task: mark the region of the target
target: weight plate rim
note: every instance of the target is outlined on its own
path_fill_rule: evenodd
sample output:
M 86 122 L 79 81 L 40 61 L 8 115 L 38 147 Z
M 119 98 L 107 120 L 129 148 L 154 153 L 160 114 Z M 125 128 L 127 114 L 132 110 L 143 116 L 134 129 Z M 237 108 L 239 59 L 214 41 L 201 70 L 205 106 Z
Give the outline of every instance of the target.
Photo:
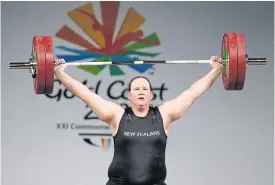
M 38 36 L 34 36 L 33 39 L 33 45 L 32 43 L 33 52 L 35 52 L 36 69 L 35 73 L 36 73 L 34 80 L 33 78 L 34 89 L 36 94 L 43 94 L 45 90 L 45 54 L 44 49 L 43 38 Z
M 244 35 L 242 33 L 236 32 L 238 33 L 235 33 L 237 39 L 238 57 L 238 70 L 237 79 L 235 87 L 236 90 L 242 90 L 244 86 L 246 74 L 246 64 L 247 66 L 246 59 L 246 49 Z
M 237 58 L 238 58 L 237 54 L 237 44 L 236 35 L 233 33 L 225 33 L 223 37 L 222 46 L 222 57 L 224 54 L 224 43 L 226 40 L 227 54 L 228 56 L 229 54 L 229 59 L 227 71 L 227 73 L 226 77 L 223 71 L 222 77 L 224 88 L 227 90 L 231 90 L 235 89 L 235 86 L 237 78 L 237 66 L 238 68 L 237 61 L 238 63 Z M 234 56 L 235 54 L 235 58 Z
M 54 59 L 52 43 L 52 38 L 49 36 L 44 36 L 43 39 L 44 43 L 45 55 L 45 67 L 46 71 L 45 80 L 45 93 L 47 94 L 51 94 L 53 92 L 54 82 Z

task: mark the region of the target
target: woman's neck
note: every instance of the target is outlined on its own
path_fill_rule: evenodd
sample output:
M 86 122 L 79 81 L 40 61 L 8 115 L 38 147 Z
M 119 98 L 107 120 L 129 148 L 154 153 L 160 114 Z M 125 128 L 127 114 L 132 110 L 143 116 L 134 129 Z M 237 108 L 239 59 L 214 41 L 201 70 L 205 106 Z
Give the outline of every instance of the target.
M 132 104 L 131 108 L 133 112 L 136 116 L 143 117 L 144 117 L 148 114 L 149 108 L 149 106 L 141 107 L 137 107 L 133 105 Z

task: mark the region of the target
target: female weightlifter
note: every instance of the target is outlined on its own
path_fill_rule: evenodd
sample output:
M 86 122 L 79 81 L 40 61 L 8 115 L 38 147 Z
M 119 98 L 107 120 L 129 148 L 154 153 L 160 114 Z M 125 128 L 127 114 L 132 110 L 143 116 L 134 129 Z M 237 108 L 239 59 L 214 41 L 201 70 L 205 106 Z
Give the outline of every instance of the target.
M 113 102 L 107 101 L 97 94 L 91 91 L 84 85 L 80 82 L 74 79 L 64 72 L 66 65 L 65 61 L 61 59 L 56 60 L 55 65 L 55 74 L 58 79 L 67 89 L 90 107 L 100 120 L 110 125 L 114 142 L 114 155 L 113 160 L 108 169 L 108 178 L 107 185 L 165 185 L 166 173 L 165 154 L 168 131 L 172 123 L 182 117 L 187 109 L 204 93 L 209 89 L 221 73 L 223 68 L 222 61 L 220 57 L 215 56 L 210 58 L 212 69 L 206 75 L 194 83 L 186 90 L 173 99 L 165 102 L 157 106 L 149 106 L 153 96 L 152 87 L 149 80 L 145 77 L 139 76 L 131 80 L 129 85 L 128 98 L 130 102 L 130 108 L 125 108 Z

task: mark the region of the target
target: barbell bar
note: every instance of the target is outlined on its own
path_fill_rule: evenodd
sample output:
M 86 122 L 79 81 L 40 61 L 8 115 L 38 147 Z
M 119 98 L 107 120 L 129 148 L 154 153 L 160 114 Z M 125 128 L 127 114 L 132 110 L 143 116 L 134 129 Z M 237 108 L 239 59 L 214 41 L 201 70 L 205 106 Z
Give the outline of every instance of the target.
M 74 62 L 66 63 L 67 66 L 90 66 L 97 65 L 95 66 L 106 65 L 118 65 L 147 64 L 210 64 L 211 62 L 211 60 L 180 60 L 160 61 L 150 60 L 148 61 L 122 61 L 124 62 L 115 61 L 87 62 Z M 35 67 L 36 63 L 34 60 L 30 60 L 29 62 L 18 62 L 10 63 L 10 69 L 30 69 L 34 67 Z M 266 58 L 247 58 L 245 62 L 249 65 L 265 65 L 266 63 Z M 227 60 L 223 59 L 223 65 L 226 65 Z M 54 61 L 53 61 L 54 63 L 56 62 Z
M 226 90 L 242 90 L 244 86 L 246 71 L 248 65 L 267 65 L 267 58 L 248 58 L 246 51 L 244 36 L 242 33 L 236 32 L 238 33 L 226 33 L 223 35 L 221 56 L 223 60 L 223 64 L 224 68 L 222 74 L 223 85 Z M 29 69 L 32 74 L 33 80 L 34 89 L 36 94 L 50 94 L 53 92 L 54 84 L 54 62 L 55 64 L 53 49 L 53 44 L 51 36 L 34 36 L 32 46 L 32 55 L 28 62 L 14 62 L 10 63 L 10 69 Z M 65 64 L 68 66 L 76 66 L 109 65 L 130 65 L 153 64 L 210 64 L 212 60 L 161 60 L 157 61 L 149 60 L 144 61 L 120 61 L 122 62 L 114 61 L 80 62 L 70 62 Z

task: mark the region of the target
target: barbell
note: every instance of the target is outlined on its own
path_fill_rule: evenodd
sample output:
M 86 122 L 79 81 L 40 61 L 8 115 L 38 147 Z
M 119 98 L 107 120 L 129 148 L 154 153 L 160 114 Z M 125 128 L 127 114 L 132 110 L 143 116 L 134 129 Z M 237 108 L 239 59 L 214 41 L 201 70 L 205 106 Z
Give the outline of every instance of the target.
M 243 33 L 236 32 L 238 33 L 226 33 L 223 35 L 221 51 L 221 56 L 223 60 L 223 67 L 222 77 L 223 85 L 225 90 L 242 90 L 244 86 L 246 74 L 246 70 L 249 65 L 266 65 L 267 61 L 266 58 L 248 58 L 246 51 L 245 41 Z M 32 43 L 32 52 L 31 57 L 28 62 L 14 62 L 10 63 L 10 69 L 29 69 L 32 75 L 34 89 L 36 94 L 50 94 L 53 92 L 54 84 L 54 62 L 53 44 L 51 36 L 34 36 Z M 210 64 L 211 60 L 176 60 L 170 61 L 165 60 L 161 61 L 126 61 L 116 62 L 112 61 L 90 62 L 73 62 L 67 63 L 67 65 L 78 66 L 89 65 L 87 66 L 96 65 L 133 65 L 150 64 Z

